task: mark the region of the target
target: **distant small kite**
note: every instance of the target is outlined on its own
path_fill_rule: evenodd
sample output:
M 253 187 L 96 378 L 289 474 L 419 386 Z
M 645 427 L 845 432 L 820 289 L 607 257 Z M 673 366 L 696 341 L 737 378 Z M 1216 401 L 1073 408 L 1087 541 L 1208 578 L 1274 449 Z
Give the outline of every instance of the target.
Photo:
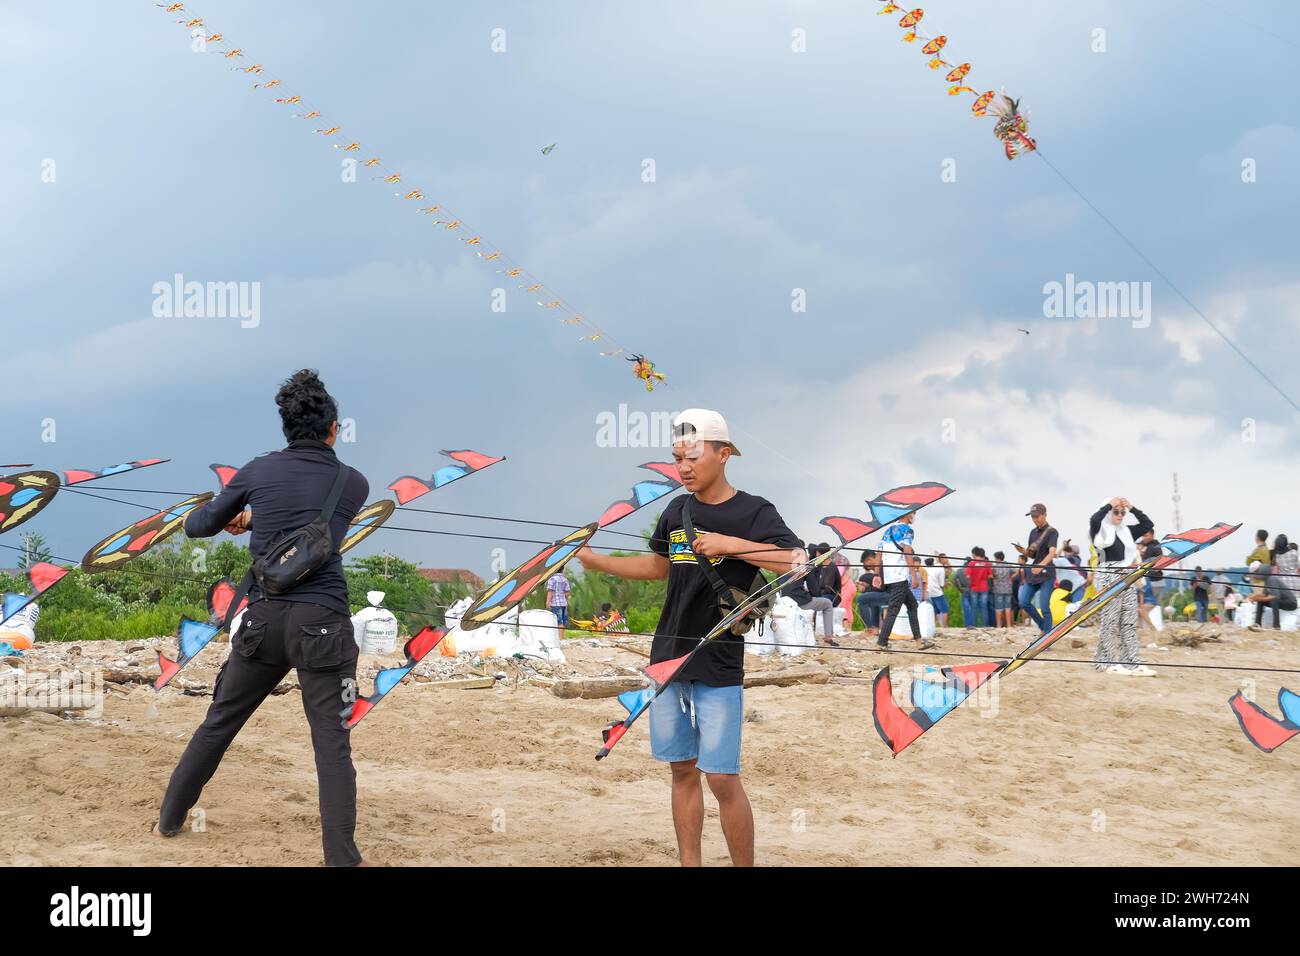
M 553 143 L 541 149 L 542 155 L 548 155 L 554 149 L 556 144 Z

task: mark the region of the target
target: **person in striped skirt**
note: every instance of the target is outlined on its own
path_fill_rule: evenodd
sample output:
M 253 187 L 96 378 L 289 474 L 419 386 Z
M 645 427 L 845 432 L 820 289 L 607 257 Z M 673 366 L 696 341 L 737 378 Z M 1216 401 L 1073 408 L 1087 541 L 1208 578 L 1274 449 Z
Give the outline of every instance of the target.
M 1152 521 L 1124 497 L 1113 497 L 1099 508 L 1090 518 L 1090 536 L 1098 556 L 1095 583 L 1096 591 L 1100 593 L 1120 579 L 1139 557 L 1141 549 L 1138 540 L 1153 529 Z M 1100 671 L 1131 676 L 1155 676 L 1155 671 L 1140 664 L 1137 632 L 1138 596 L 1136 588 L 1130 587 L 1102 607 L 1100 613 L 1100 634 L 1094 659 L 1096 668 Z

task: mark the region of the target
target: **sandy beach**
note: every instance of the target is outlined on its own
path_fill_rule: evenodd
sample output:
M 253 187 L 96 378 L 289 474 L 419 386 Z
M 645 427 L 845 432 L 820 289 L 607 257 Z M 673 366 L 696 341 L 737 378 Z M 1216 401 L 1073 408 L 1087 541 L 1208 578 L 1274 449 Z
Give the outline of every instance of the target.
M 749 688 L 742 765 L 755 812 L 760 865 L 1291 865 L 1300 855 L 1300 805 L 1294 788 L 1300 744 L 1265 755 L 1246 742 L 1225 702 L 1245 678 L 1255 678 L 1255 698 L 1272 710 L 1279 683 L 1298 686 L 1293 676 L 1166 667 L 1154 679 L 1098 674 L 1087 664 L 1033 663 L 1007 679 L 989 700 L 971 702 L 895 760 L 872 727 L 868 680 L 884 662 L 905 675 L 920 656 L 826 650 L 794 658 L 749 658 L 750 673 L 825 670 L 825 682 Z M 666 768 L 650 759 L 645 721 L 601 764 L 593 760 L 602 727 L 623 714 L 616 699 L 561 699 L 516 664 L 486 661 L 473 670 L 510 675 L 487 689 L 451 689 L 434 680 L 400 687 L 353 732 L 353 750 L 359 778 L 359 846 L 375 863 L 390 865 L 663 865 L 676 863 Z M 209 703 L 205 692 L 229 646 L 211 646 L 185 674 L 190 684 L 157 693 L 142 683 L 111 683 L 100 716 L 33 714 L 0 719 L 7 791 L 0 814 L 5 865 L 319 865 L 320 853 L 314 767 L 299 695 L 291 686 L 269 699 L 243 731 L 201 799 L 202 827 L 166 841 L 148 835 L 169 773 Z M 1143 658 L 1154 663 L 1300 667 L 1298 635 L 1205 626 L 1221 640 L 1187 648 L 1172 641 L 1194 627 L 1168 628 Z M 82 668 L 124 655 L 142 678 L 156 675 L 152 648 L 165 642 L 82 644 L 79 654 L 63 646 L 41 645 L 26 660 L 28 669 L 74 658 Z M 943 653 L 1008 658 L 1030 639 L 1030 631 L 1016 630 L 1011 637 L 946 630 L 925 664 L 955 663 Z M 646 660 L 632 649 L 586 641 L 569 643 L 570 675 L 630 674 Z M 712 799 L 706 796 L 705 862 L 728 862 Z M 1053 655 L 1089 658 L 1096 629 L 1085 629 L 1081 648 L 1062 640 Z M 472 664 L 442 660 L 434 677 L 465 676 Z

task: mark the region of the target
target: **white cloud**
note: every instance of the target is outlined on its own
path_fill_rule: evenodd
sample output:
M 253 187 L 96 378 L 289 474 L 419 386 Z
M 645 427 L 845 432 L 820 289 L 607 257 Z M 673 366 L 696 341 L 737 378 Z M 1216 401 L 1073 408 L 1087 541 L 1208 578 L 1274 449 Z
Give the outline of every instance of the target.
M 1172 473 L 1181 474 L 1184 526 L 1207 525 L 1222 520 L 1283 529 L 1299 527 L 1300 511 L 1289 497 L 1248 493 L 1245 489 L 1284 488 L 1294 484 L 1294 466 L 1277 428 L 1248 445 L 1236 430 L 1225 429 L 1211 409 L 1188 405 L 1169 406 L 1157 379 L 1147 395 L 1115 393 L 1104 378 L 1069 368 L 1070 346 L 1088 335 L 1081 327 L 1061 325 L 1048 335 L 1047 350 L 1002 325 L 927 337 L 880 367 L 856 375 L 820 393 L 814 403 L 783 408 L 764 416 L 765 434 L 799 434 L 798 448 L 811 450 L 815 484 L 799 478 L 777 482 L 772 496 L 801 533 L 812 534 L 815 521 L 825 513 L 864 513 L 861 500 L 891 485 L 921 480 L 945 480 L 960 492 L 926 512 L 917 523 L 922 546 L 963 553 L 973 544 L 1002 549 L 1028 532 L 1028 504 L 1044 500 L 1062 536 L 1085 540 L 1087 516 L 1110 494 L 1125 494 L 1151 514 L 1161 534 L 1172 531 Z M 1005 369 L 1047 359 L 1060 374 L 1060 389 L 1049 394 L 1025 392 L 1010 376 L 996 383 L 967 383 L 963 371 L 992 354 L 1006 360 Z M 1208 560 L 1234 564 L 1245 540 L 1225 543 Z M 776 462 L 749 462 L 746 471 L 768 475 Z M 955 424 L 956 442 L 946 443 L 942 436 L 948 418 Z M 878 401 L 886 393 L 903 396 L 895 405 Z M 834 414 L 816 415 L 817 408 L 842 410 Z
M 1252 159 L 1257 163 L 1259 180 L 1284 178 L 1291 179 L 1300 165 L 1300 129 L 1282 124 L 1270 124 L 1245 130 L 1227 150 L 1202 156 L 1198 163 L 1203 172 L 1240 176 L 1243 160 Z

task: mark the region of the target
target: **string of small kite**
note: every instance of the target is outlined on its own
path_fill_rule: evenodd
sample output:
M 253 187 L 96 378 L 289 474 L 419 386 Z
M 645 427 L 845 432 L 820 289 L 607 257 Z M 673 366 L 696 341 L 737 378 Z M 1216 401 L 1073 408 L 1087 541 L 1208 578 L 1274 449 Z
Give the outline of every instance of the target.
M 221 58 L 232 62 L 231 70 L 247 77 L 258 77 L 252 89 L 274 94 L 271 101 L 279 107 L 302 110 L 290 114 L 293 118 L 322 125 L 310 127 L 314 134 L 330 140 L 334 150 L 356 157 L 353 161 L 372 173 L 373 181 L 400 188 L 391 195 L 427 218 L 429 225 L 452 237 L 532 298 L 538 308 L 556 313 L 564 324 L 581 328 L 585 333 L 577 342 L 603 343 L 602 357 L 622 357 L 631 362 L 633 373 L 649 392 L 667 379 L 644 354 L 633 351 L 615 342 L 605 330 L 568 304 L 563 297 L 480 232 L 472 228 L 442 200 L 434 201 L 424 188 L 408 181 L 400 170 L 385 163 L 378 154 L 361 159 L 363 143 L 351 137 L 337 121 L 324 118 L 324 110 L 307 102 L 302 94 L 288 92 L 280 78 L 261 79 L 267 68 L 260 62 L 244 63 L 249 59 L 242 47 L 233 47 L 222 32 L 209 33 L 204 17 L 187 14 L 184 3 L 154 4 L 168 14 L 183 14 L 177 22 L 187 29 L 198 48 L 206 52 L 208 44 L 218 45 Z
M 1034 140 L 1028 136 L 1028 118 L 1019 111 L 1019 100 L 991 90 L 982 93 L 967 84 L 967 79 L 972 70 L 972 64 L 968 62 L 955 64 L 944 59 L 941 54 L 948 42 L 947 35 L 927 36 L 920 34 L 918 27 L 926 15 L 922 7 L 906 12 L 891 0 L 879 0 L 885 4 L 877 13 L 881 15 L 904 12 L 897 25 L 906 31 L 901 39 L 907 43 L 921 43 L 921 53 L 929 57 L 928 65 L 931 70 L 948 69 L 944 79 L 950 84 L 947 90 L 949 97 L 967 93 L 974 97 L 971 107 L 974 116 L 983 117 L 992 114 L 997 120 L 994 130 L 995 137 L 1003 143 L 1007 159 L 1012 160 L 1037 148 Z

